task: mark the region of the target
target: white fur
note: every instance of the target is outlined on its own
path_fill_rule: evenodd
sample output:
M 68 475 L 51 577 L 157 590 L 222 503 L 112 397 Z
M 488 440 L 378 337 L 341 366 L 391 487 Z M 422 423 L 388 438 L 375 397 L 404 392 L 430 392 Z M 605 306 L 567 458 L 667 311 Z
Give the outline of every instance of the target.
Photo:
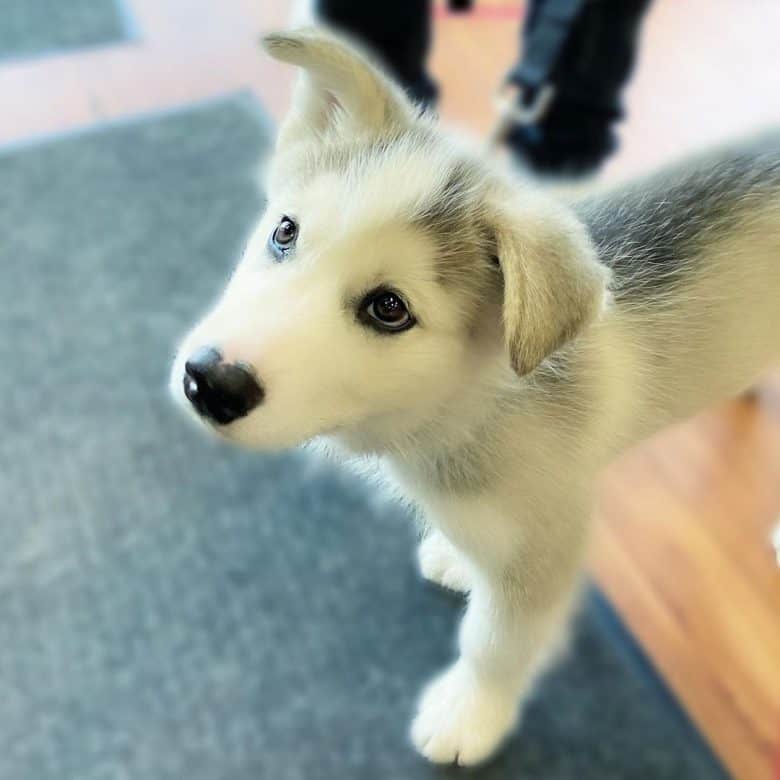
M 467 593 L 470 589 L 473 578 L 469 571 L 468 559 L 464 558 L 442 532 L 437 529 L 432 529 L 422 541 L 418 549 L 418 561 L 421 575 L 427 580 L 448 589 L 458 592 Z
M 267 389 L 263 405 L 227 426 L 206 427 L 231 442 L 259 448 L 287 447 L 313 438 L 345 458 L 372 459 L 396 487 L 420 509 L 430 530 L 418 553 L 422 575 L 449 588 L 471 591 L 459 638 L 460 657 L 423 693 L 412 729 L 413 744 L 432 761 L 475 764 L 489 756 L 516 724 L 523 698 L 559 644 L 575 599 L 588 532 L 593 483 L 603 465 L 628 444 L 716 399 L 746 388 L 780 353 L 780 249 L 777 198 L 755 206 L 753 219 L 707 250 L 706 271 L 661 305 L 610 303 L 608 271 L 598 261 L 583 226 L 568 210 L 480 160 L 472 188 L 458 197 L 472 198 L 473 210 L 494 236 L 503 279 L 481 259 L 440 272 L 441 250 L 433 236 L 409 223 L 409 216 L 438 199 L 458 159 L 475 160 L 419 118 L 382 74 L 340 41 L 322 33 L 307 31 L 271 37 L 268 46 L 273 55 L 302 67 L 304 74 L 267 178 L 268 206 L 223 297 L 182 342 L 170 382 L 180 402 L 183 360 L 197 347 L 217 344 L 228 360 L 251 364 Z M 381 282 L 396 285 L 409 300 L 420 324 L 399 336 L 379 336 L 357 321 L 354 308 L 364 291 Z M 282 215 L 294 216 L 301 229 L 293 257 L 276 264 L 266 252 L 266 240 Z M 481 235 L 465 233 L 463 244 Z

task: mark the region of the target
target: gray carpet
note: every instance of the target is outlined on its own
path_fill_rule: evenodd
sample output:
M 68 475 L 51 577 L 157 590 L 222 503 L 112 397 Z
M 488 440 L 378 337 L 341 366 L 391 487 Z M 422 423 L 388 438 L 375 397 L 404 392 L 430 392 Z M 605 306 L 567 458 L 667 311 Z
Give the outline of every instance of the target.
M 125 0 L 0 0 L 0 59 L 30 57 L 66 49 L 87 47 L 119 41 L 128 34 L 124 8 L 120 4 Z
M 172 345 L 225 278 L 261 200 L 254 188 L 256 162 L 269 145 L 258 110 L 248 99 L 235 98 L 180 113 L 0 154 L 0 558 L 0 779 L 5 780 L 313 780 L 419 780 L 468 776 L 481 780 L 623 778 L 721 778 L 725 775 L 597 594 L 590 595 L 576 632 L 574 652 L 540 689 L 527 714 L 525 730 L 495 762 L 475 772 L 432 768 L 416 756 L 405 737 L 419 685 L 449 658 L 461 602 L 420 582 L 413 568 L 412 532 L 403 511 L 354 479 L 296 453 L 268 457 L 224 449 L 199 437 L 171 406 L 164 391 Z

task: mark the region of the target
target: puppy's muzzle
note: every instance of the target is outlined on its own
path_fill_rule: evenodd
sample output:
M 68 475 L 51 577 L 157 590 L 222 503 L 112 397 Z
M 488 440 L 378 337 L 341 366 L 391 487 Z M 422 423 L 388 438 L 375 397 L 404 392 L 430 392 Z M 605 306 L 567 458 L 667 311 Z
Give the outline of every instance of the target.
M 265 395 L 263 387 L 249 368 L 241 364 L 224 363 L 221 354 L 215 348 L 205 347 L 194 352 L 186 362 L 183 380 L 183 389 L 185 395 L 199 415 L 220 424 L 225 425 L 244 416 L 261 403 Z

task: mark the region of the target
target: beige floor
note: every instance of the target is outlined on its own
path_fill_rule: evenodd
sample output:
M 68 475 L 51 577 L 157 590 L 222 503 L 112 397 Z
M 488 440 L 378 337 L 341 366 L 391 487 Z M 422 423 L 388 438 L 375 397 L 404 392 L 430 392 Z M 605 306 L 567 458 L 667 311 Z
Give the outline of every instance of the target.
M 780 571 L 775 567 L 767 536 L 774 517 L 780 512 L 780 375 L 765 382 L 756 400 L 728 402 L 630 452 L 605 475 L 598 512 L 599 525 L 591 563 L 596 576 L 687 709 L 734 775 L 747 780 L 769 779 L 780 748 Z M 285 22 L 289 3 L 269 0 L 129 0 L 140 32 L 140 40 L 102 49 L 0 65 L 0 147 L 240 90 L 252 90 L 275 117 L 285 110 L 292 74 L 264 59 L 255 44 L 259 32 Z M 604 173 L 610 180 L 631 174 L 703 145 L 780 122 L 780 4 L 773 0 L 656 0 L 644 28 L 640 62 L 628 95 L 629 118 L 622 128 L 623 145 Z M 495 0 L 481 3 L 474 16 L 451 17 L 438 8 L 432 68 L 443 84 L 443 116 L 481 134 L 492 123 L 491 90 L 514 57 L 520 5 Z

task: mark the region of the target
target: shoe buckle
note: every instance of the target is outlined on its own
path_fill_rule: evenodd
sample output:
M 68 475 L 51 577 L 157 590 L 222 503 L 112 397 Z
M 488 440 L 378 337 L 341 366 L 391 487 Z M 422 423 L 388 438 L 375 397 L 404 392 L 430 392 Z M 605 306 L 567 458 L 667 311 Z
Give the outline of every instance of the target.
M 537 122 L 544 118 L 548 111 L 556 93 L 554 85 L 548 83 L 540 87 L 533 96 L 530 102 L 526 102 L 528 95 L 527 88 L 506 80 L 495 94 L 494 101 L 498 115 L 495 125 L 489 136 L 488 145 L 494 146 L 502 142 L 510 128 L 514 125 L 529 125 Z

